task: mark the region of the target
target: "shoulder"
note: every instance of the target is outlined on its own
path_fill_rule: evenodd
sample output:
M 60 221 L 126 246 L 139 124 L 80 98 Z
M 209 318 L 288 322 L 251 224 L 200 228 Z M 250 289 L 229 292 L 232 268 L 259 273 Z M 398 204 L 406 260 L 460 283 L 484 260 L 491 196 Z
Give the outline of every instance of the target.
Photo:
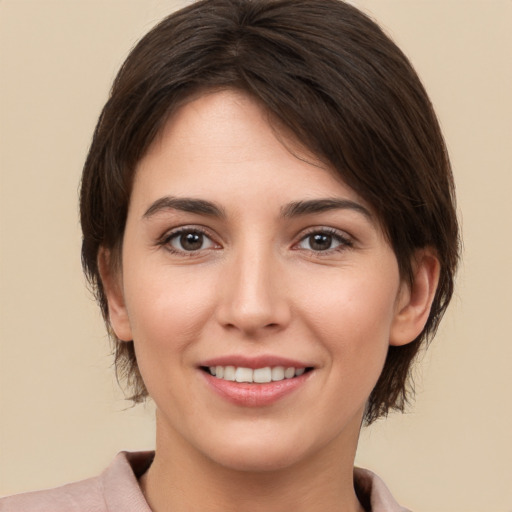
M 105 512 L 115 510 L 121 510 L 125 512 L 151 512 L 141 492 L 137 479 L 150 464 L 153 456 L 151 452 L 127 453 L 123 452 L 118 455 L 106 470 L 99 476 L 52 489 L 43 490 L 15 495 L 0 499 L 0 512 Z
M 358 468 L 354 468 L 354 484 L 358 498 L 366 510 L 373 512 L 411 512 L 407 509 L 402 507 L 398 504 L 385 484 L 376 474 L 366 469 Z
M 65 511 L 72 512 L 86 510 L 86 508 L 92 512 L 107 510 L 104 503 L 100 476 L 56 488 L 20 494 L 0 499 L 0 512 L 48 512 L 52 510 L 56 512 Z

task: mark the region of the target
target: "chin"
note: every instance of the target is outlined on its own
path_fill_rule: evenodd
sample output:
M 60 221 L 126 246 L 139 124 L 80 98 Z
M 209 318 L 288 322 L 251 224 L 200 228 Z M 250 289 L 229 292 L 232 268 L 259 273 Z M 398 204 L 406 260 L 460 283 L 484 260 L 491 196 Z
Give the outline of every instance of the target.
M 214 462 L 227 469 L 242 472 L 252 472 L 256 473 L 280 471 L 291 467 L 298 463 L 303 458 L 303 454 L 295 452 L 297 450 L 284 450 L 271 447 L 267 445 L 263 448 L 259 447 L 253 449 L 231 450 L 221 453 L 216 453 L 213 458 Z
M 282 432 L 269 432 L 257 435 L 253 429 L 252 433 L 246 431 L 237 435 L 234 431 L 227 435 L 221 435 L 217 438 L 211 437 L 207 440 L 207 444 L 197 448 L 215 463 L 227 469 L 243 472 L 271 472 L 283 470 L 295 466 L 308 459 L 311 453 L 317 453 L 319 448 L 314 440 L 304 439 L 304 436 L 294 436 L 292 431 L 287 436 Z

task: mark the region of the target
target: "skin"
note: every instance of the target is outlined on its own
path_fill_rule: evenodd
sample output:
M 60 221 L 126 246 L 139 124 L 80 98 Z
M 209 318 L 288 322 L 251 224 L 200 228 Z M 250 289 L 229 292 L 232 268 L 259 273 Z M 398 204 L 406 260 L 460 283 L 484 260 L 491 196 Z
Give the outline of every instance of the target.
M 437 280 L 439 264 L 427 249 L 415 255 L 415 280 L 411 287 L 401 281 L 395 256 L 369 206 L 331 170 L 321 165 L 284 131 L 277 132 L 260 106 L 247 95 L 229 90 L 205 94 L 188 102 L 174 113 L 136 169 L 122 250 L 122 269 L 112 270 L 107 250 L 100 253 L 99 262 L 107 294 L 111 324 L 120 340 L 134 340 L 140 372 L 157 407 L 157 444 L 155 461 L 140 483 L 154 512 L 199 510 L 214 511 L 362 511 L 353 488 L 353 464 L 365 403 L 383 368 L 388 346 L 408 343 L 420 333 L 427 318 Z M 200 364 L 209 359 L 228 355 L 288 357 L 314 367 L 300 387 L 270 405 L 252 408 L 231 403 L 208 387 Z M 292 215 L 290 203 L 327 199 L 345 200 L 344 207 Z M 168 197 L 200 199 L 215 204 L 223 216 L 197 211 L 181 211 Z M 194 233 L 200 230 L 198 250 L 187 250 L 176 229 Z M 316 245 L 312 234 L 323 235 L 323 245 Z

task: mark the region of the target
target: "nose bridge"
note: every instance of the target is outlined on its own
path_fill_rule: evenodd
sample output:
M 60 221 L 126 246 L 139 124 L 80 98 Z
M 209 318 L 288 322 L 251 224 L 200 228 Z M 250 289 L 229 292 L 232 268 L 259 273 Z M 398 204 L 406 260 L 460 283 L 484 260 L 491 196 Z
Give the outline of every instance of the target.
M 224 277 L 225 283 L 221 300 L 220 311 L 221 322 L 226 326 L 237 329 L 251 335 L 266 331 L 270 328 L 276 329 L 285 326 L 289 320 L 289 310 L 283 286 L 279 259 L 271 243 L 255 239 L 248 239 L 240 243 L 231 256 L 229 265 Z

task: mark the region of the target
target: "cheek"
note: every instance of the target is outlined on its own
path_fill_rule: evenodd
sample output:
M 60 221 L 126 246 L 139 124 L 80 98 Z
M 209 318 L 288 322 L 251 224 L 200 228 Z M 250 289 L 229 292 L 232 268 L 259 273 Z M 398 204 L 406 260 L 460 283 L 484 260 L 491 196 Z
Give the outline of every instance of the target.
M 332 365 L 343 367 L 343 374 L 369 371 L 380 372 L 388 349 L 390 332 L 394 316 L 396 296 L 398 291 L 398 270 L 382 273 L 369 269 L 343 269 L 323 279 L 317 279 L 315 287 L 311 287 L 309 293 L 302 292 L 301 316 L 329 353 Z
M 334 272 L 322 280 L 317 278 L 314 286 L 310 286 L 301 292 L 304 313 L 313 321 L 319 320 L 318 327 L 347 334 L 350 332 L 356 336 L 358 332 L 378 330 L 389 331 L 394 314 L 395 305 L 398 289 L 398 279 L 384 275 L 380 276 L 363 272 L 344 272 L 343 270 L 338 273 Z
M 177 272 L 169 268 L 167 274 L 161 267 L 152 272 L 150 267 L 143 272 L 134 269 L 125 280 L 125 295 L 130 298 L 127 308 L 136 348 L 152 359 L 164 361 L 159 358 L 165 353 L 173 353 L 183 357 L 183 348 L 199 338 L 202 327 L 212 315 L 211 287 L 207 280 L 199 278 L 188 271 Z M 137 284 L 143 282 L 143 287 Z
M 148 392 L 159 408 L 166 411 L 168 402 L 174 404 L 173 421 L 178 425 L 181 421 L 178 413 L 182 410 L 184 397 L 193 404 L 196 399 L 194 389 L 187 385 L 187 379 L 191 377 L 195 369 L 194 348 L 204 334 L 204 326 L 212 314 L 212 299 L 206 282 L 185 272 L 166 272 L 160 267 L 159 272 L 132 273 L 133 278 L 125 281 L 126 295 L 130 297 L 130 301 L 127 305 L 133 336 L 138 367 Z M 137 283 L 144 283 L 142 287 L 137 287 Z

